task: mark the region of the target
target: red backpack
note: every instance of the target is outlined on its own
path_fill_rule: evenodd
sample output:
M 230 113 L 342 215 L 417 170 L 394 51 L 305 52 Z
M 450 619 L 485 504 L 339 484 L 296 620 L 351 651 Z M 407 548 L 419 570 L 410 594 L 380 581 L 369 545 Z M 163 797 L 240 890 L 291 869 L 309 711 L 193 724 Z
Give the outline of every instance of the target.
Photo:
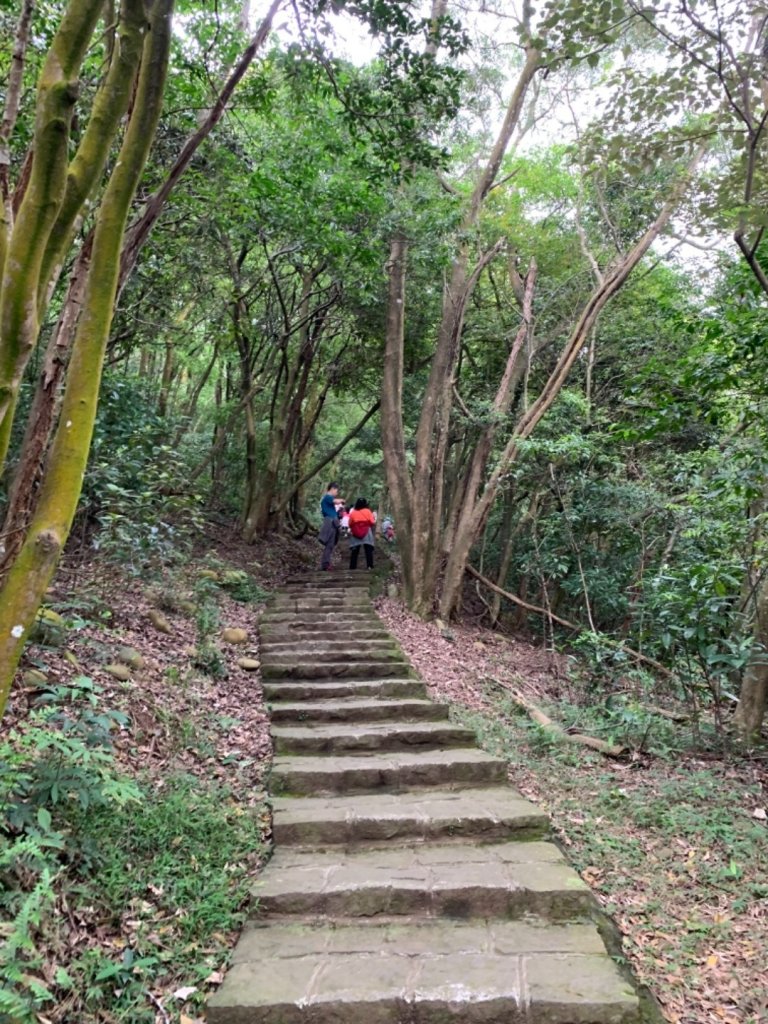
M 350 531 L 353 537 L 357 539 L 363 539 L 368 532 L 370 525 L 367 520 L 354 520 L 350 522 Z

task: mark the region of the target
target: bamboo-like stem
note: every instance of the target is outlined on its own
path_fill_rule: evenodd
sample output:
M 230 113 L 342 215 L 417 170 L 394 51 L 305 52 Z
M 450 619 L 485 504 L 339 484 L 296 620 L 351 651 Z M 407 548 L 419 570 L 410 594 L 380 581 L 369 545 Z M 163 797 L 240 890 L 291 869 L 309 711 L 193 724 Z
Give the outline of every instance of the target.
M 101 204 L 94 233 L 93 254 L 83 309 L 75 337 L 58 427 L 53 441 L 48 468 L 42 484 L 40 499 L 25 543 L 0 592 L 0 715 L 4 710 L 12 679 L 32 623 L 63 550 L 79 499 L 93 431 L 106 344 L 113 315 L 118 279 L 118 261 L 130 204 L 143 171 L 160 114 L 170 48 L 172 0 L 155 0 L 145 41 L 133 114 Z

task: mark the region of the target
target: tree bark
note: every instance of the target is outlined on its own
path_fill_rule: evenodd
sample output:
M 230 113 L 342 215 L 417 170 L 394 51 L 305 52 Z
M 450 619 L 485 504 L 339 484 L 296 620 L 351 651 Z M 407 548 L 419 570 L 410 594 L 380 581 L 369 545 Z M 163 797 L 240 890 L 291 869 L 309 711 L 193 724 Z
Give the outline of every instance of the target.
M 540 65 L 540 54 L 533 46 L 527 46 L 525 63 L 508 104 L 504 121 L 467 204 L 459 232 L 461 238 L 445 290 L 440 324 L 415 438 L 414 470 L 411 477 L 405 449 L 401 407 L 390 392 L 395 387 L 402 390 L 402 372 L 407 241 L 404 232 L 395 233 L 390 243 L 387 336 L 382 397 L 382 423 L 385 469 L 398 525 L 406 601 L 413 612 L 423 617 L 431 614 L 435 602 L 441 554 L 441 534 L 444 514 L 445 470 L 453 395 L 453 382 L 467 304 L 482 271 L 500 246 L 483 255 L 474 268 L 470 269 L 470 239 L 476 229 L 484 203 L 495 182 L 505 154 L 521 114 L 527 91 Z
M 65 544 L 78 503 L 94 425 L 104 356 L 115 304 L 118 281 L 118 260 L 130 205 L 146 161 L 160 115 L 170 47 L 173 0 L 155 0 L 144 44 L 139 79 L 133 111 L 119 154 L 99 207 L 93 241 L 93 258 L 87 282 L 84 305 L 75 336 L 60 417 L 35 514 L 22 550 L 8 573 L 0 591 L 0 716 L 4 709 L 16 667 L 30 629 Z
M 4 468 L 10 440 L 11 426 L 23 373 L 38 338 L 39 331 L 38 296 L 43 258 L 66 190 L 67 161 L 71 119 L 76 97 L 79 71 L 101 9 L 102 0 L 70 0 L 45 61 L 38 84 L 33 156 L 28 187 L 8 240 L 0 294 L 0 474 Z
M 604 273 L 602 282 L 596 286 L 584 307 L 550 376 L 538 396 L 518 420 L 513 432 L 476 501 L 464 505 L 446 568 L 440 607 L 441 615 L 446 618 L 453 614 L 458 601 L 462 579 L 467 566 L 472 547 L 487 518 L 503 478 L 519 455 L 519 443 L 531 435 L 538 424 L 554 403 L 580 353 L 586 346 L 600 314 L 612 297 L 618 292 L 671 218 L 707 148 L 700 147 L 690 162 L 686 173 L 678 182 L 656 218 L 630 251 L 621 257 Z

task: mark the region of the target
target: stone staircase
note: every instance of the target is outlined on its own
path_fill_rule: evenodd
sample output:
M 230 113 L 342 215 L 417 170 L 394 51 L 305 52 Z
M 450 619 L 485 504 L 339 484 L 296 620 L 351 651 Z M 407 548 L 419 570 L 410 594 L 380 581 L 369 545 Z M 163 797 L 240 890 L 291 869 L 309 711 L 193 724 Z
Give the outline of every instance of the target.
M 549 840 L 547 817 L 507 785 L 506 763 L 476 748 L 472 732 L 448 721 L 448 708 L 427 700 L 425 687 L 374 613 L 368 597 L 368 575 L 362 571 L 317 573 L 287 583 L 261 621 L 261 649 L 265 693 L 271 707 L 275 753 L 272 775 L 274 854 L 254 891 L 258 909 L 242 934 L 223 984 L 207 1006 L 209 1024 L 503 1024 L 639 1024 L 643 1017 L 638 996 L 608 954 L 596 927 L 597 907 L 588 888 Z

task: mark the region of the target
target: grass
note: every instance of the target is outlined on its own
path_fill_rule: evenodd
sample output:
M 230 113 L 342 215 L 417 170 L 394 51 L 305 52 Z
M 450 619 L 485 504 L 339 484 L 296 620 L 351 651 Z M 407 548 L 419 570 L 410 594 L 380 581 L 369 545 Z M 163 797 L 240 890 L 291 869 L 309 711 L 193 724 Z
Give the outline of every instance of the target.
M 56 887 L 33 925 L 34 946 L 17 956 L 25 982 L 18 987 L 26 1011 L 0 1017 L 3 1024 L 32 1024 L 42 1019 L 65 1022 L 106 1020 L 128 1024 L 155 1024 L 158 999 L 178 987 L 194 988 L 187 1002 L 168 1000 L 167 1011 L 172 1021 L 186 1005 L 187 1014 L 201 1006 L 209 989 L 205 979 L 216 981 L 247 909 L 249 882 L 265 851 L 261 840 L 263 808 L 242 807 L 226 787 L 204 785 L 194 775 L 172 775 L 161 785 L 144 780 L 140 801 L 127 804 L 118 811 L 110 805 L 54 822 L 66 837 L 66 856 L 48 859 L 48 873 Z M 40 884 L 44 872 L 17 874 L 17 892 L 8 891 L 2 915 L 19 910 L 27 891 Z M 46 985 L 42 988 L 28 985 L 36 977 Z
M 658 996 L 668 1021 L 695 1024 L 711 1020 L 731 1024 L 755 1024 L 768 1018 L 768 980 L 761 951 L 768 942 L 768 847 L 765 823 L 753 814 L 765 807 L 766 797 L 759 770 L 745 762 L 699 761 L 669 749 L 669 756 L 619 762 L 553 740 L 502 699 L 493 716 L 454 706 L 452 716 L 475 730 L 483 747 L 508 759 L 513 783 L 550 813 L 559 840 L 608 913 L 613 915 L 624 937 L 624 948 L 638 976 Z M 569 711 L 559 706 L 555 717 L 568 722 Z

